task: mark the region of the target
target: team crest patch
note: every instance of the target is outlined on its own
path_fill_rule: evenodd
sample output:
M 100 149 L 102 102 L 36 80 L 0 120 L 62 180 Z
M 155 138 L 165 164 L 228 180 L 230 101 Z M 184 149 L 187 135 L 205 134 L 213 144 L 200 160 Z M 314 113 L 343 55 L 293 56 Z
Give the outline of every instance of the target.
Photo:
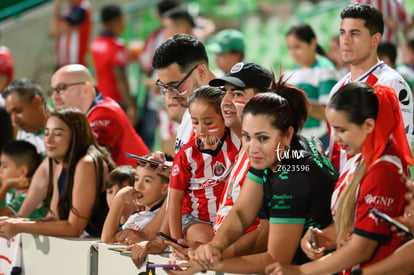
M 224 165 L 222 163 L 218 162 L 216 162 L 213 167 L 213 172 L 215 176 L 220 176 L 224 173 L 225 169 Z
M 177 176 L 179 173 L 179 168 L 177 164 L 175 164 L 172 169 L 171 175 L 173 176 Z
M 242 62 L 240 62 L 236 64 L 232 67 L 230 72 L 232 73 L 236 73 L 240 71 L 243 67 L 244 63 Z

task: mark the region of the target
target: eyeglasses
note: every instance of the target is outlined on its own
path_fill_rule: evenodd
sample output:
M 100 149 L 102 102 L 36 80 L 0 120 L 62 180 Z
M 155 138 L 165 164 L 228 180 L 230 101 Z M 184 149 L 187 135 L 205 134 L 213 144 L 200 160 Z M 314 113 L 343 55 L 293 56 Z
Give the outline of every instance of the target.
M 52 96 L 54 91 L 55 91 L 60 95 L 64 94 L 63 93 L 68 87 L 76 85 L 81 85 L 86 83 L 84 82 L 76 82 L 74 83 L 68 83 L 70 84 L 64 83 L 60 83 L 54 88 L 50 88 L 47 92 L 48 96 L 50 97 Z
M 169 91 L 176 95 L 181 96 L 187 92 L 187 91 L 180 90 L 180 88 L 179 87 L 189 78 L 192 73 L 200 64 L 198 64 L 194 66 L 180 82 L 176 85 L 163 85 L 159 79 L 156 81 L 156 85 L 157 85 L 163 97 Z

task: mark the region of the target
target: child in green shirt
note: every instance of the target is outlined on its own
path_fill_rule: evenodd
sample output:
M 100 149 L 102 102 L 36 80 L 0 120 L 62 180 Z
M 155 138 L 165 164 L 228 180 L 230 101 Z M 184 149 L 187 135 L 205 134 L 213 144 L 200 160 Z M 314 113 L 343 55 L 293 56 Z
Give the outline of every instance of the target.
M 2 204 L 0 210 L 0 216 L 7 216 L 14 217 L 20 208 L 29 188 L 32 175 L 39 165 L 41 161 L 41 157 L 37 154 L 36 149 L 32 144 L 22 140 L 7 142 L 1 149 L 0 164 L 0 180 L 1 184 L 0 191 L 0 201 Z M 29 216 L 29 218 L 40 218 L 45 216 L 48 211 L 47 207 L 40 205 Z

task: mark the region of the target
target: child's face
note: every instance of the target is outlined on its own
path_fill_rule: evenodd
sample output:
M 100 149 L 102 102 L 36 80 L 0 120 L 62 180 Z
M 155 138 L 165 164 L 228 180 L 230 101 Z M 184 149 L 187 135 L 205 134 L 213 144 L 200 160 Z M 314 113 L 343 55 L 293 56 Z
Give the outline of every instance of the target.
M 120 189 L 119 185 L 117 184 L 115 184 L 111 187 L 106 189 L 106 200 L 109 207 L 110 207 L 112 201 L 115 196 Z
M 111 187 L 106 189 L 106 198 L 108 206 L 109 208 L 110 206 L 112 201 L 115 196 L 121 188 L 125 187 L 130 185 L 129 181 L 127 180 L 123 182 L 119 182 L 115 184 Z
M 6 154 L 2 154 L 0 157 L 0 178 L 3 183 L 7 180 L 14 178 L 18 178 L 23 175 L 25 175 L 24 172 L 23 166 L 17 167 L 16 163 L 8 156 Z
M 164 199 L 167 194 L 168 188 L 168 184 L 162 182 L 159 176 L 150 169 L 139 166 L 136 169 L 134 188 L 138 193 L 137 196 L 137 201 L 138 205 L 145 206 L 145 210 L 149 210 L 155 205 Z
M 191 115 L 193 127 L 194 131 L 196 135 L 201 141 L 202 145 L 200 146 L 204 149 L 215 149 L 219 143 L 224 134 L 225 128 L 224 120 L 221 113 L 217 113 L 214 107 L 203 100 L 197 99 L 189 105 L 189 110 Z

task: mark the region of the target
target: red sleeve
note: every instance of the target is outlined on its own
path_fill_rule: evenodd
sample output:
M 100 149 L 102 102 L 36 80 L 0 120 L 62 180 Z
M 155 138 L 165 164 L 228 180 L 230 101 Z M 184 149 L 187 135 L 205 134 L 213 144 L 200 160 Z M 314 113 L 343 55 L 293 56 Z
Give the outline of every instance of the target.
M 121 128 L 120 130 L 121 124 L 117 122 L 117 118 L 112 115 L 117 113 L 107 111 L 103 108 L 96 107 L 96 109 L 92 111 L 88 117 L 92 130 L 98 143 L 106 146 L 112 148 L 119 139 L 120 135 L 123 132 Z
M 369 212 L 369 208 L 373 207 L 384 213 L 388 214 L 391 217 L 396 217 L 402 214 L 405 204 L 404 195 L 407 190 L 404 184 L 402 183 L 398 174 L 398 168 L 390 162 L 382 161 L 372 167 L 362 179 L 357 204 L 356 219 L 355 226 L 356 230 L 361 230 L 369 234 L 386 235 L 390 235 L 390 227 L 381 221 Z
M 191 176 L 192 176 L 191 169 L 191 168 L 184 150 L 182 148 L 177 154 L 174 158 L 172 171 L 171 172 L 170 183 L 170 187 L 175 189 L 182 190 L 186 190 L 190 182 Z

